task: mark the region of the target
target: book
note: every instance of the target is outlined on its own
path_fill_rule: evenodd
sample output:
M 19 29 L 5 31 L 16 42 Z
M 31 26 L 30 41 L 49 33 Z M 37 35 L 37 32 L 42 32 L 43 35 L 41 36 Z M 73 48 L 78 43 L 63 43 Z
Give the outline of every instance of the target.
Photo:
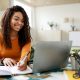
M 32 73 L 32 69 L 28 66 L 27 65 L 27 69 L 23 71 L 18 70 L 18 67 L 16 66 L 8 67 L 10 66 L 0 66 L 0 76 L 12 75 L 17 74 L 25 74 Z

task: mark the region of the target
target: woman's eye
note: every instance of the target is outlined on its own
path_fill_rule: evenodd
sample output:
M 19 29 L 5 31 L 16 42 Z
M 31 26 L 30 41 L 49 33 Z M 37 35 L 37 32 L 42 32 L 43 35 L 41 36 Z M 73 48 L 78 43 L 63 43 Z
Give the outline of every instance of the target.
M 14 19 L 17 21 L 19 19 Z

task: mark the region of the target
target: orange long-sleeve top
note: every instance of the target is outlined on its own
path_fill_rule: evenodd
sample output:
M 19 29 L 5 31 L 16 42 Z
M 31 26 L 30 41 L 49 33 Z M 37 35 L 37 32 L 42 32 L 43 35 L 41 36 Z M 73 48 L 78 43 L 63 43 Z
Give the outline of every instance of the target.
M 3 58 L 11 58 L 16 60 L 17 61 L 18 61 L 24 57 L 27 53 L 28 52 L 31 50 L 31 43 L 25 44 L 22 48 L 21 50 L 20 47 L 18 43 L 18 37 L 14 38 L 16 39 L 11 40 L 12 46 L 12 48 L 8 49 L 5 48 L 4 45 L 1 44 L 2 38 L 2 34 L 0 32 L 0 59 Z M 30 58 L 30 53 L 28 56 L 28 61 Z

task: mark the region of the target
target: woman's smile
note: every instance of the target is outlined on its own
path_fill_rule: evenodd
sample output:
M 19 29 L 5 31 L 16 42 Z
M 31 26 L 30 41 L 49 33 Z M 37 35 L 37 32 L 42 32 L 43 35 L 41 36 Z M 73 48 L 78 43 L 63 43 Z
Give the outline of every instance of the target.
M 20 31 L 20 28 L 21 30 L 24 25 L 23 18 L 23 16 L 21 12 L 17 12 L 13 14 L 15 15 L 12 16 L 11 23 L 11 29 L 16 31 Z

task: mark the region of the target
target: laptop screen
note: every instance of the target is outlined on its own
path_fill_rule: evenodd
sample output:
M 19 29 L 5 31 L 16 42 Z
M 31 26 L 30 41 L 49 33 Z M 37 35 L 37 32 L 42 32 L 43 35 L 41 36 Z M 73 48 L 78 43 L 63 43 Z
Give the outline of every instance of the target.
M 33 73 L 39 72 L 54 71 L 65 67 L 68 61 L 69 56 L 72 42 L 70 41 L 41 41 L 37 43 L 34 48 L 35 48 L 34 56 L 33 63 Z

